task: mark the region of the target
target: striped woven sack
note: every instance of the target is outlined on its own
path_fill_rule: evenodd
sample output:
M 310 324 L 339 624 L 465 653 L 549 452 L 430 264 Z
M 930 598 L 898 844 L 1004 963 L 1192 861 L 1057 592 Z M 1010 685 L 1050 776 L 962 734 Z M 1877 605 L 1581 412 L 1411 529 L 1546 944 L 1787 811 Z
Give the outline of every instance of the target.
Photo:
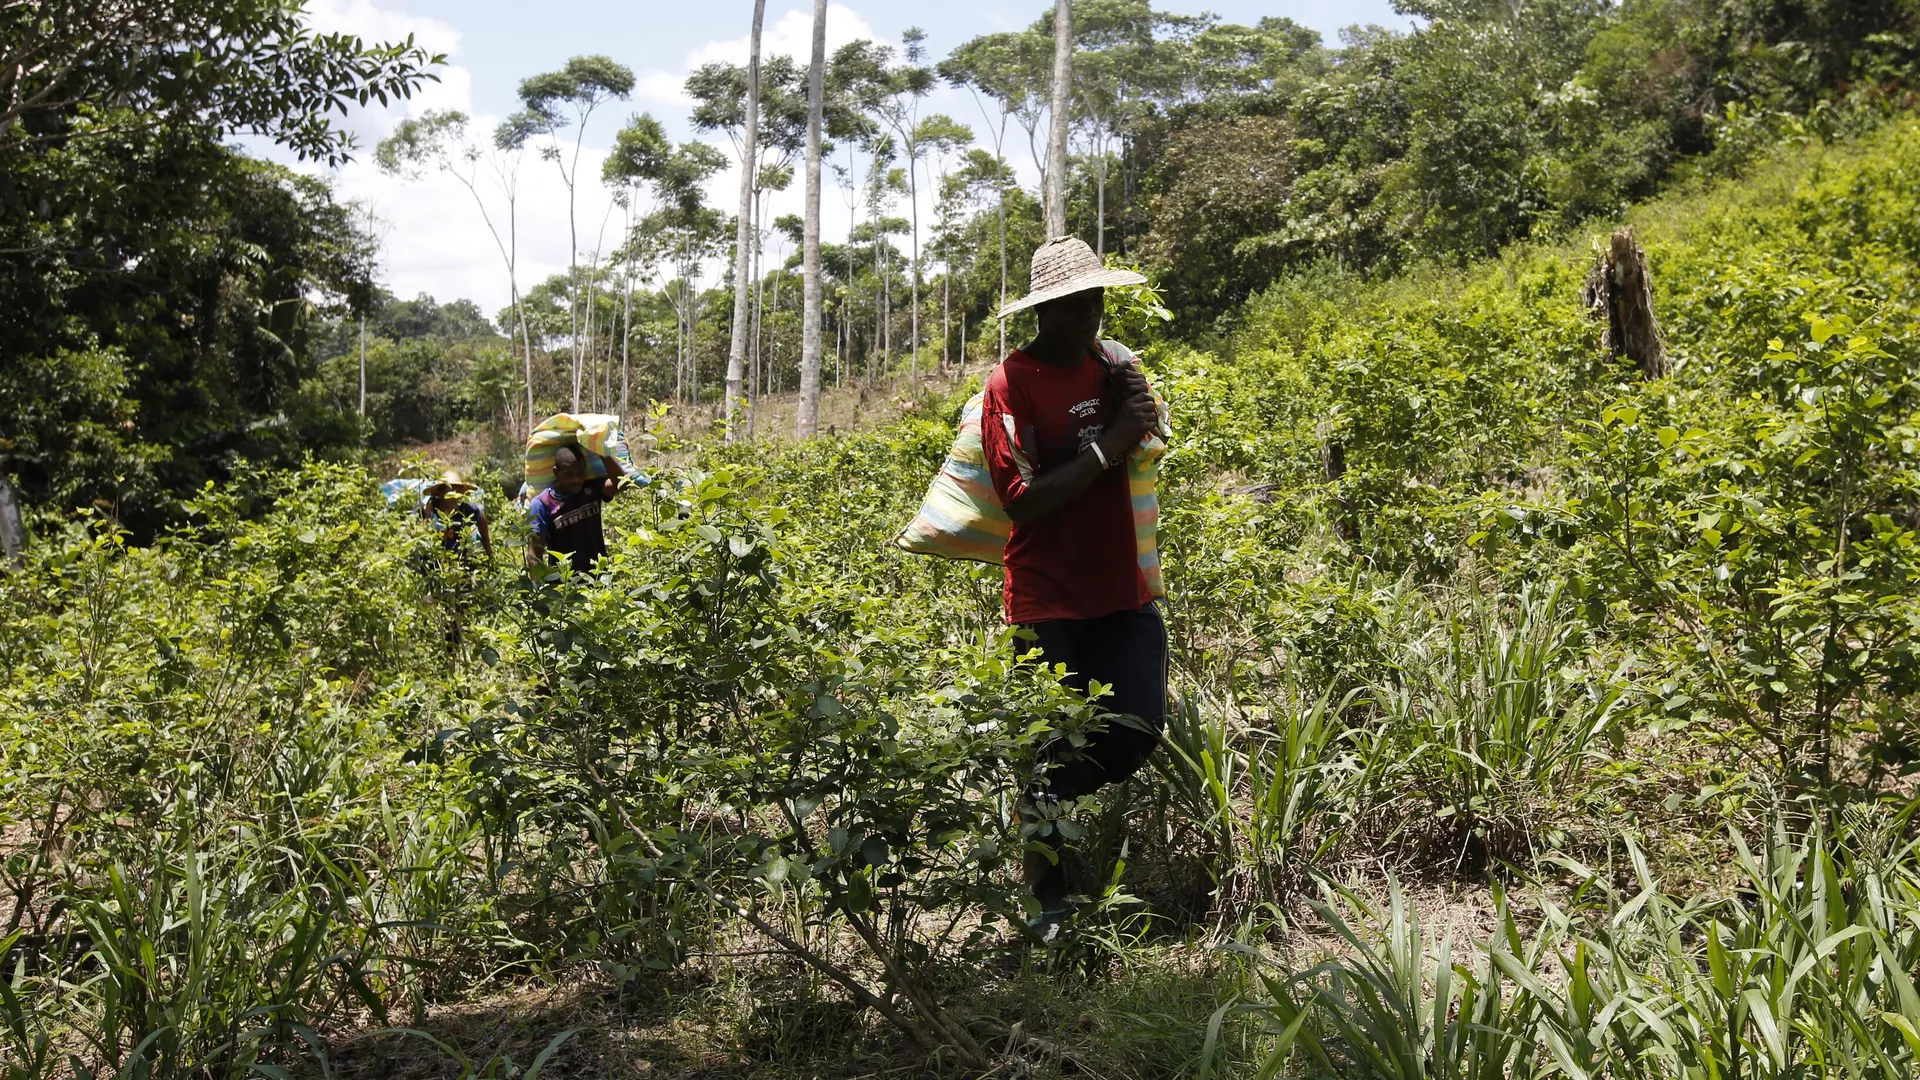
M 955 439 L 943 464 L 933 480 L 915 517 L 892 539 L 895 546 L 910 553 L 1002 565 L 1011 525 L 988 473 L 980 433 L 985 391 L 972 396 L 963 407 Z M 1159 422 L 1128 455 L 1127 477 L 1134 518 L 1136 547 L 1142 571 L 1153 596 L 1166 596 L 1157 547 L 1157 479 L 1170 432 L 1167 404 L 1155 393 Z M 1110 364 L 1132 363 L 1135 355 L 1119 342 L 1101 341 Z
M 1166 439 L 1171 436 L 1167 403 L 1156 393 L 1154 398 L 1159 417 L 1156 430 L 1150 431 L 1128 455 L 1126 467 L 1130 499 L 1134 518 L 1137 559 L 1152 596 L 1165 598 L 1166 592 L 1157 545 L 1158 510 L 1157 482 L 1166 447 Z
M 603 478 L 607 471 L 599 455 L 614 457 L 636 484 L 646 480 L 634 472 L 629 452 L 617 417 L 609 414 L 560 414 L 548 417 L 536 427 L 527 441 L 525 457 L 525 483 L 521 491 L 522 499 L 530 498 L 552 485 L 555 450 L 564 445 L 584 447 L 589 453 L 586 464 L 591 478 Z
M 955 439 L 942 466 L 934 478 L 914 519 L 894 537 L 893 544 L 907 552 L 1000 565 L 1004 562 L 1004 550 L 1012 525 L 999 501 L 986 466 L 980 428 L 985 391 L 973 395 L 963 407 Z

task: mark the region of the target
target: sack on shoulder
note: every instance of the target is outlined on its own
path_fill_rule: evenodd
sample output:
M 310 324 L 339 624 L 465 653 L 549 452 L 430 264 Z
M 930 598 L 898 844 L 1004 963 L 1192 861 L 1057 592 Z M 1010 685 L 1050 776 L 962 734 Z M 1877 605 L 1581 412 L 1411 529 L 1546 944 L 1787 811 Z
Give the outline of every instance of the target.
M 1004 549 L 1011 530 L 1011 521 L 1001 505 L 986 467 L 980 427 L 985 391 L 973 395 L 963 407 L 956 436 L 946 458 L 929 487 L 917 515 L 892 540 L 896 546 L 911 553 L 1001 565 L 1004 561 Z
M 1157 546 L 1158 507 L 1157 480 L 1171 431 L 1169 406 L 1156 390 L 1153 395 L 1157 413 L 1157 422 L 1127 454 L 1126 471 L 1133 516 L 1138 563 L 1151 595 L 1163 598 L 1167 595 Z M 1114 340 L 1102 340 L 1099 344 L 1109 368 L 1137 363 L 1137 357 L 1124 345 Z
M 1003 565 L 1005 546 L 1012 527 L 987 471 L 980 431 L 985 391 L 973 395 L 963 407 L 955 439 L 941 467 L 929 487 L 917 515 L 892 539 L 895 546 L 909 553 Z M 1153 596 L 1166 596 L 1157 548 L 1157 478 L 1170 432 L 1168 406 L 1156 392 L 1159 423 L 1129 452 L 1126 467 L 1140 567 Z M 1118 341 L 1102 340 L 1098 346 L 1108 367 L 1135 362 L 1134 354 Z
M 646 479 L 635 471 L 618 417 L 607 414 L 574 414 L 560 413 L 549 417 L 536 426 L 527 441 L 524 461 L 525 479 L 520 495 L 523 502 L 553 484 L 555 451 L 562 446 L 577 446 L 588 451 L 585 464 L 591 479 L 604 479 L 607 471 L 600 455 L 611 456 L 619 462 L 633 484 L 646 484 Z

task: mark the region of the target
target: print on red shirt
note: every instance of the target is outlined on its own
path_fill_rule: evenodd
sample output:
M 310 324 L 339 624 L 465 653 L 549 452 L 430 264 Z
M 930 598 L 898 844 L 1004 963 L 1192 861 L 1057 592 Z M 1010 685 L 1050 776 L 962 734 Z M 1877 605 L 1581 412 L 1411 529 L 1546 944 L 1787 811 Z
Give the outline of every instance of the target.
M 1053 619 L 1091 619 L 1144 606 L 1152 597 L 1139 566 L 1131 504 L 1124 468 L 1114 467 L 1102 473 L 1072 500 L 1045 519 L 1013 527 L 1005 551 L 1004 609 L 1008 623 L 1026 624 Z M 1014 502 L 1036 476 L 1068 463 L 1103 432 L 1115 408 L 1104 365 L 1090 355 L 1071 368 L 1043 363 L 1015 350 L 988 378 L 981 422 L 982 443 L 989 473 L 1003 506 Z

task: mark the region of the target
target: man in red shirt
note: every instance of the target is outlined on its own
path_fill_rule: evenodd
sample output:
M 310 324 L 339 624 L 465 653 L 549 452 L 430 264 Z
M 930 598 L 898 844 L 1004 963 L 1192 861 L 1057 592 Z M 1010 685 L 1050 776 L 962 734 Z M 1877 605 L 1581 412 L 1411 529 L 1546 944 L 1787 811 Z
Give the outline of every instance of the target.
M 1069 685 L 1084 691 L 1093 679 L 1113 690 L 1099 705 L 1117 715 L 1078 752 L 1051 746 L 1035 797 L 1071 801 L 1134 774 L 1156 747 L 1165 721 L 1167 634 L 1138 560 L 1133 513 L 1124 465 L 1128 453 L 1156 423 L 1156 411 L 1147 382 L 1136 366 L 1112 364 L 1097 344 L 1106 286 L 1145 282 L 1137 273 L 1107 270 L 1084 242 L 1067 237 L 1052 240 L 1034 255 L 1032 289 L 1026 298 L 1003 309 L 1001 315 L 1036 306 L 1040 330 L 1031 343 L 1009 355 L 988 378 L 981 420 L 982 443 L 989 474 L 1013 526 L 1005 550 L 1004 604 L 1007 622 L 1031 630 L 1046 663 L 1066 666 Z M 1043 912 L 1032 929 L 1050 942 L 1069 913 L 1066 874 L 1056 851 L 1028 854 L 1026 878 Z M 1057 849 L 1057 833 L 1046 838 Z

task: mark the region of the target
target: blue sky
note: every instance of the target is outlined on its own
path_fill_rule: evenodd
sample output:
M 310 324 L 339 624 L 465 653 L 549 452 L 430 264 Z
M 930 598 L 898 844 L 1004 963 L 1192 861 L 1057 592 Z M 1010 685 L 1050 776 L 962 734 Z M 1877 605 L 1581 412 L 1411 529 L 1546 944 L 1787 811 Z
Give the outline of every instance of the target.
M 560 66 L 572 55 L 601 52 L 634 69 L 638 84 L 632 101 L 611 103 L 586 129 L 575 209 L 583 260 L 613 245 L 620 219 L 596 181 L 603 150 L 626 115 L 650 111 L 676 138 L 692 138 L 682 86 L 689 69 L 714 58 L 745 62 L 751 6 L 747 0 L 522 0 L 513 4 L 471 0 L 310 0 L 309 13 L 316 28 L 354 32 L 372 40 L 389 40 L 412 33 L 429 49 L 449 54 L 441 82 L 396 109 L 358 111 L 348 122 L 363 143 L 362 159 L 336 172 L 338 191 L 370 207 L 384 245 L 383 284 L 403 297 L 426 291 L 443 300 L 465 295 L 491 313 L 505 305 L 509 294 L 504 264 L 470 191 L 445 175 L 408 180 L 382 175 L 370 165 L 371 148 L 402 116 L 432 108 L 458 108 L 471 114 L 482 132 L 515 107 L 519 79 Z M 971 36 L 1028 25 L 1050 6 L 1043 0 L 980 0 L 933 4 L 834 0 L 829 9 L 829 48 L 861 36 L 894 43 L 909 25 L 924 28 L 931 58 L 938 59 Z M 566 189 L 553 165 L 529 154 L 517 168 L 520 277 L 522 289 L 568 265 Z M 1156 7 L 1191 13 L 1210 10 L 1226 21 L 1250 23 L 1265 15 L 1287 15 L 1335 42 L 1339 28 L 1354 24 L 1409 25 L 1383 0 L 1332 3 L 1321 0 L 1162 0 Z M 811 0 L 768 0 L 764 49 L 804 57 L 811 16 Z M 980 115 L 970 95 L 944 88 L 924 102 L 922 115 L 943 112 L 975 125 Z M 823 202 L 827 238 L 836 239 L 847 231 L 847 208 L 830 181 Z M 737 195 L 738 172 L 717 175 L 709 189 L 713 202 L 730 207 Z M 495 185 L 480 183 L 496 225 L 505 221 L 505 203 Z M 799 184 L 776 198 L 771 216 L 799 210 Z M 723 135 L 712 140 L 732 153 Z

